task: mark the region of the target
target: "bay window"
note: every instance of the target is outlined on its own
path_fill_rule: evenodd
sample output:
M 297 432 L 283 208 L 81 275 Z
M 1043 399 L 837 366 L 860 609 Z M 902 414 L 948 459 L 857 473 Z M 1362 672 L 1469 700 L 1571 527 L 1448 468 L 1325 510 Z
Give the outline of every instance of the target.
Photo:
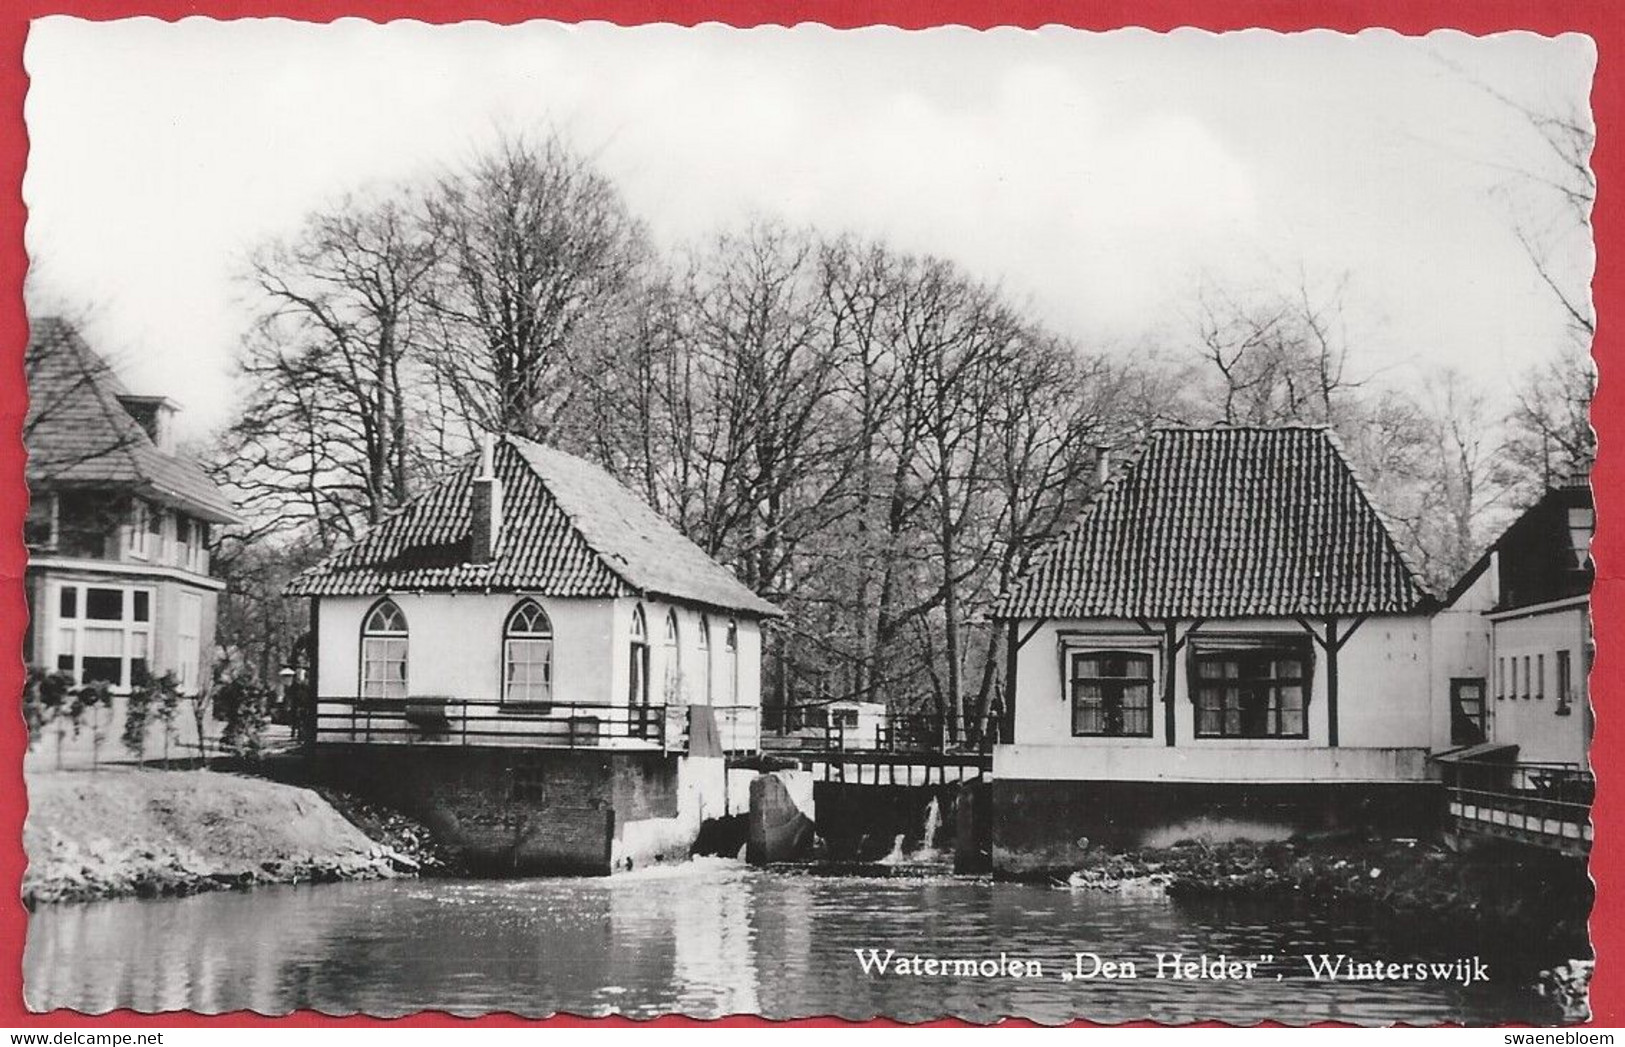
M 56 669 L 71 674 L 78 683 L 105 682 L 117 689 L 127 689 L 148 669 L 151 655 L 152 589 L 65 582 L 55 584 L 55 621 L 51 636 L 51 661 Z

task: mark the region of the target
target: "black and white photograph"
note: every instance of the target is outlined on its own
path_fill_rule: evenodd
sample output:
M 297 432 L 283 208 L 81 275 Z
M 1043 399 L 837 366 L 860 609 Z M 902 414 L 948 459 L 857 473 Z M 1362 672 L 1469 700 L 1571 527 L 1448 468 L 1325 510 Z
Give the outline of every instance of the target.
M 942 29 L 240 20 L 45 17 L 26 41 L 27 572 L 23 996 L 30 1012 L 810 1018 L 1127 1023 L 1572 1025 L 1591 1016 L 1593 391 L 1593 41 L 1584 34 Z

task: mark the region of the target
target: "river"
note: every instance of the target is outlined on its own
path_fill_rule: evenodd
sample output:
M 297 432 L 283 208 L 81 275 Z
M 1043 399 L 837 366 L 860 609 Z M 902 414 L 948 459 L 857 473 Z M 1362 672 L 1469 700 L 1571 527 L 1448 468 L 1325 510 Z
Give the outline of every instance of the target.
M 1051 889 L 940 875 L 914 878 L 834 878 L 755 870 L 733 861 L 705 859 L 603 879 L 392 881 L 259 889 L 168 900 L 128 900 L 41 908 L 31 918 L 25 954 L 25 997 L 31 1009 L 253 1011 L 274 1015 L 297 1009 L 393 1016 L 431 1008 L 467 1015 L 491 1012 L 651 1015 L 886 1016 L 912 1021 L 953 1015 L 981 1023 L 1014 1014 L 1041 1022 L 1217 1019 L 1231 1022 L 1340 1020 L 1355 1023 L 1556 1021 L 1557 1016 L 1527 987 L 1532 972 L 1483 953 L 1492 978 L 1485 984 L 1329 981 L 1311 978 L 1303 955 L 1344 953 L 1361 959 L 1446 961 L 1475 954 L 1473 946 L 1408 936 L 1404 921 L 1374 922 L 1291 904 L 1210 902 Z M 911 956 L 1038 962 L 1041 978 L 867 974 L 853 950 L 871 948 Z M 1157 978 L 1157 952 L 1251 960 L 1271 954 L 1248 981 Z M 1137 978 L 1062 980 L 1080 951 L 1134 964 Z

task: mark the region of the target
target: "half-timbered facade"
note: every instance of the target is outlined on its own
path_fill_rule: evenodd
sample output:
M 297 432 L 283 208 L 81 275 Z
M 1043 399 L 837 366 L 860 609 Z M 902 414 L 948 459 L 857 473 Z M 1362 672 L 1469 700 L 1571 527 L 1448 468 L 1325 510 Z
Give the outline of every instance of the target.
M 1066 823 L 1068 807 L 1095 808 L 1105 816 L 1082 819 L 1098 834 L 1167 824 L 1272 821 L 1326 786 L 1422 783 L 1437 730 L 1429 696 L 1431 597 L 1397 545 L 1330 430 L 1298 427 L 1158 430 L 1135 458 L 1110 477 L 1073 526 L 1040 551 L 997 606 L 996 618 L 1007 632 L 1011 743 L 995 748 L 996 817 L 1017 849 L 1047 834 L 1062 842 L 1093 833 Z M 1045 830 L 1022 825 L 1024 812 L 1061 821 Z M 1140 782 L 1178 787 L 1151 793 L 1123 788 Z

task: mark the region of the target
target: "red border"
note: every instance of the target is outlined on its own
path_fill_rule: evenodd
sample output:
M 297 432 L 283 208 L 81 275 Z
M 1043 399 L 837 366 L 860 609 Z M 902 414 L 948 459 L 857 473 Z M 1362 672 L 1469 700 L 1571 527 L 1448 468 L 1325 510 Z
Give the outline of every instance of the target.
M 27 145 L 22 109 L 27 83 L 21 60 L 29 19 L 54 13 L 100 19 L 146 14 L 172 20 L 196 14 L 220 18 L 278 16 L 321 22 L 345 16 L 437 22 L 481 19 L 503 24 L 538 18 L 693 24 L 715 21 L 741 26 L 819 21 L 840 28 L 886 23 L 910 29 L 943 24 L 1034 27 L 1048 22 L 1100 30 L 1132 25 L 1162 31 L 1188 25 L 1216 31 L 1262 26 L 1282 31 L 1324 28 L 1347 32 L 1378 25 L 1411 35 L 1451 27 L 1474 35 L 1521 29 L 1546 34 L 1581 31 L 1595 39 L 1600 57 L 1592 98 L 1600 132 L 1593 162 L 1600 189 L 1595 217 L 1597 330 L 1596 355 L 1603 375 L 1593 415 L 1602 449 L 1594 474 L 1600 525 L 1595 547 L 1594 625 L 1598 651 L 1590 692 L 1598 709 L 1593 762 L 1599 769 L 1593 875 L 1600 887 L 1592 928 L 1599 957 L 1592 993 L 1596 1025 L 1625 1024 L 1625 972 L 1618 966 L 1624 908 L 1613 878 L 1625 865 L 1625 847 L 1610 829 L 1621 822 L 1621 796 L 1611 769 L 1625 747 L 1625 732 L 1613 718 L 1613 705 L 1625 692 L 1617 677 L 1615 653 L 1625 643 L 1624 576 L 1612 573 L 1617 557 L 1625 557 L 1625 540 L 1614 525 L 1616 509 L 1624 509 L 1625 456 L 1614 451 L 1625 432 L 1625 394 L 1616 379 L 1616 308 L 1625 298 L 1625 206 L 1616 201 L 1615 188 L 1625 177 L 1625 154 L 1615 144 L 1612 120 L 1625 121 L 1625 7 L 1613 10 L 1599 0 L 1262 0 L 1248 5 L 1231 0 L 1116 0 L 1083 4 L 1046 0 L 917 0 L 879 4 L 852 0 L 570 0 L 525 4 L 502 0 L 20 0 L 0 13 L 0 186 L 0 281 L 6 307 L 0 311 L 0 491 L 0 578 L 0 651 L 19 652 L 26 616 L 22 586 L 25 556 L 20 540 L 26 495 L 20 434 L 25 397 L 21 362 L 28 332 L 21 295 L 25 266 L 21 186 Z M 274 1023 L 254 1014 L 145 1016 L 126 1011 L 92 1019 L 69 1011 L 33 1016 L 22 1005 L 21 953 L 27 914 L 16 900 L 24 859 L 19 840 L 26 808 L 21 769 L 26 737 L 20 717 L 6 714 L 0 720 L 0 882 L 0 939 L 16 950 L 0 968 L 0 1024 L 24 1026 L 225 1026 Z M 366 1018 L 335 1019 L 308 1012 L 273 1021 L 278 1025 L 532 1026 L 536 1023 L 505 1015 L 469 1021 L 434 1012 L 388 1023 Z M 559 1017 L 553 1025 L 702 1025 L 676 1016 L 651 1022 Z M 21 662 L 11 656 L 0 658 L 0 694 L 20 693 Z M 761 1019 L 733 1018 L 705 1025 L 760 1025 Z M 844 1025 L 834 1018 L 788 1024 Z

